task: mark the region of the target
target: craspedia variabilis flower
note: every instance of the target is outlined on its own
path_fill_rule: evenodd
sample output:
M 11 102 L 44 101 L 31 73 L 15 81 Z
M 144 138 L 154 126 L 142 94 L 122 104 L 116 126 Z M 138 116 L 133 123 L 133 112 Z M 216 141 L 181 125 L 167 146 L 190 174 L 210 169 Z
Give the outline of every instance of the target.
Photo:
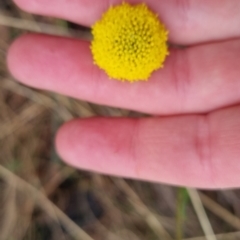
M 94 63 L 106 72 L 110 78 L 121 80 L 126 80 L 131 82 L 141 80 L 147 80 L 153 71 L 163 66 L 163 62 L 168 54 L 167 39 L 168 33 L 163 24 L 159 20 L 157 15 L 148 9 L 148 8 L 144 3 L 136 5 L 131 5 L 125 2 L 120 5 L 111 7 L 103 14 L 102 18 L 93 25 L 92 28 L 93 39 L 91 45 L 91 50 L 93 55 Z

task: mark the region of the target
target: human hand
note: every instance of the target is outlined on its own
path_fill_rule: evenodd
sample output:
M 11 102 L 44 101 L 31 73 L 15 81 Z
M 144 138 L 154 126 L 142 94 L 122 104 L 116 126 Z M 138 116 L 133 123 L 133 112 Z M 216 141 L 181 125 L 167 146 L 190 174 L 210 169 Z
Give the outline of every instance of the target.
M 200 1 L 192 0 L 171 0 L 167 1 L 145 0 L 149 7 L 157 12 L 169 31 L 170 42 L 188 47 L 184 49 L 172 49 L 163 69 L 154 72 L 148 82 L 124 83 L 108 79 L 105 73 L 93 64 L 88 42 L 77 40 L 32 34 L 26 35 L 15 41 L 8 51 L 8 66 L 13 75 L 21 82 L 33 87 L 53 91 L 73 97 L 96 103 L 131 109 L 159 116 L 150 118 L 137 119 L 123 118 L 104 118 L 78 119 L 65 124 L 59 131 L 56 138 L 56 147 L 61 157 L 68 163 L 78 168 L 109 174 L 171 184 L 207 188 L 240 187 L 240 69 L 239 65 L 240 47 L 240 0 L 229 1 L 219 0 Z M 81 24 L 91 26 L 111 4 L 117 4 L 121 2 L 117 0 L 107 1 L 59 0 L 14 0 L 23 9 L 33 13 L 63 18 Z M 131 0 L 136 3 L 141 1 Z

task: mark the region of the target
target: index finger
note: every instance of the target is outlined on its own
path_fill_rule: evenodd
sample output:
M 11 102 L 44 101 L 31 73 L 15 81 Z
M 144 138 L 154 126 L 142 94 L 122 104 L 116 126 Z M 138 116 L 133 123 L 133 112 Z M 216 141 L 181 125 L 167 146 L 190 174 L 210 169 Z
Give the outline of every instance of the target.
M 240 9 L 240 0 L 234 0 L 229 1 L 221 0 L 210 0 L 206 1 L 192 0 L 145 0 L 146 4 L 159 15 L 161 19 L 169 31 L 170 35 L 169 34 L 170 41 L 179 44 L 193 44 L 213 40 L 225 39 L 240 36 L 240 17 L 239 13 Z M 17 5 L 23 9 L 32 13 L 46 15 L 61 18 L 78 23 L 83 25 L 90 26 L 98 19 L 100 18 L 102 13 L 108 9 L 112 5 L 120 4 L 123 0 L 108 0 L 94 1 L 76 0 L 67 1 L 65 0 L 13 0 Z M 127 1 L 134 4 L 143 2 L 139 0 L 130 0 Z

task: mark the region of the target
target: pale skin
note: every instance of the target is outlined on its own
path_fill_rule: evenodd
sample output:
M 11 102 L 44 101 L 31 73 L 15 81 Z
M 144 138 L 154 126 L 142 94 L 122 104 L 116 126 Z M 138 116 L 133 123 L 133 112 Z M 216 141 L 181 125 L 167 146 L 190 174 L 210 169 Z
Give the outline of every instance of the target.
M 80 169 L 131 178 L 177 185 L 204 188 L 227 188 L 240 186 L 240 14 L 240 0 L 210 0 L 206 1 L 196 0 L 145 0 L 150 8 L 157 12 L 169 31 L 170 42 L 187 47 L 185 49 L 171 50 L 163 68 L 153 73 L 148 82 L 140 82 L 132 84 L 111 80 L 98 67 L 93 64 L 88 42 L 51 36 L 29 34 L 19 38 L 11 46 L 8 53 L 8 65 L 11 72 L 16 79 L 27 85 L 37 88 L 57 92 L 65 95 L 100 104 L 125 108 L 152 114 L 154 117 L 141 119 L 119 118 L 103 118 L 77 119 L 69 122 L 60 128 L 56 137 L 56 147 L 59 154 L 66 163 Z M 24 10 L 33 13 L 61 18 L 88 26 L 92 25 L 108 7 L 121 2 L 117 0 L 100 0 L 96 1 L 80 0 L 15 0 L 16 4 Z M 128 1 L 136 4 L 141 1 Z

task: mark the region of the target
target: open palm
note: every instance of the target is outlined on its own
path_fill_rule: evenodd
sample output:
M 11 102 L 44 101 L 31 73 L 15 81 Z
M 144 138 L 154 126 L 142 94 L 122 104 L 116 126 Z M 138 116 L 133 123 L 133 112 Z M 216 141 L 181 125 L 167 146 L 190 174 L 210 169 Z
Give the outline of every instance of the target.
M 32 34 L 25 35 L 14 42 L 8 52 L 8 63 L 10 71 L 20 81 L 33 87 L 49 90 L 96 103 L 125 108 L 152 114 L 156 117 L 139 119 L 121 118 L 103 118 L 77 119 L 65 124 L 57 133 L 56 146 L 59 153 L 66 162 L 78 168 L 126 177 L 167 183 L 171 184 L 207 188 L 234 187 L 240 186 L 240 104 L 240 27 L 240 0 L 211 0 L 207 1 L 193 0 L 145 0 L 150 8 L 157 12 L 169 31 L 170 43 L 186 46 L 182 49 L 171 49 L 163 69 L 154 72 L 148 82 L 129 83 L 109 80 L 105 73 L 93 64 L 88 42 L 79 40 Z M 63 18 L 84 25 L 91 26 L 110 5 L 119 4 L 119 0 L 86 1 L 82 0 L 14 0 L 23 9 L 33 13 Z M 130 3 L 137 3 L 141 1 L 133 0 Z

